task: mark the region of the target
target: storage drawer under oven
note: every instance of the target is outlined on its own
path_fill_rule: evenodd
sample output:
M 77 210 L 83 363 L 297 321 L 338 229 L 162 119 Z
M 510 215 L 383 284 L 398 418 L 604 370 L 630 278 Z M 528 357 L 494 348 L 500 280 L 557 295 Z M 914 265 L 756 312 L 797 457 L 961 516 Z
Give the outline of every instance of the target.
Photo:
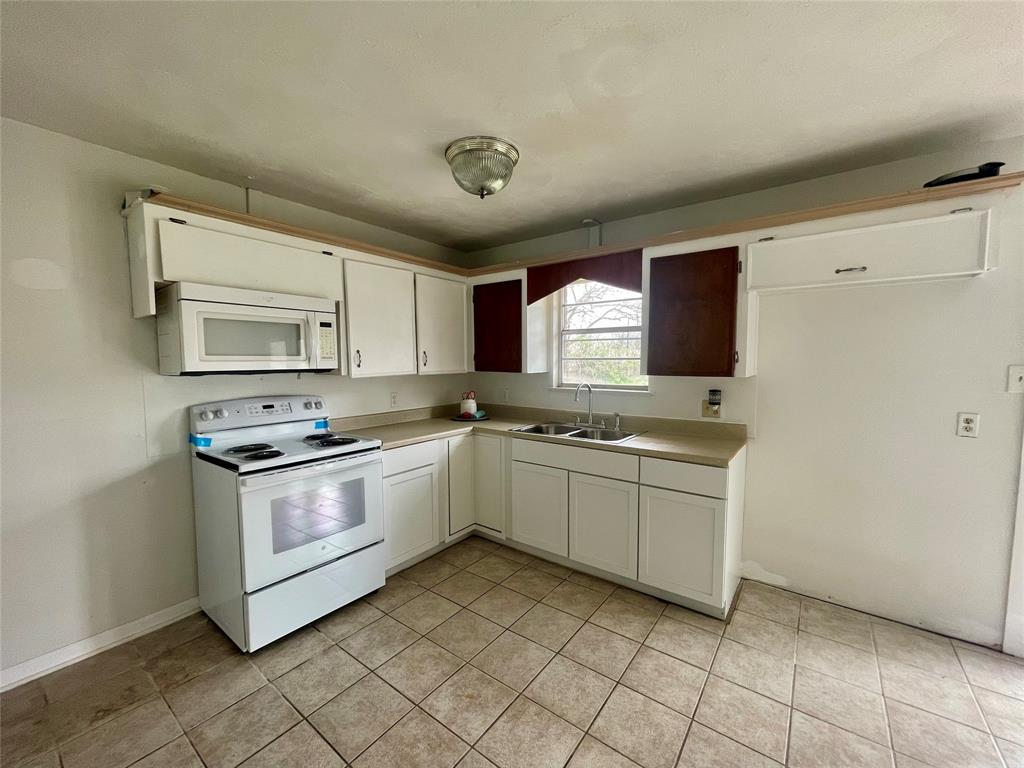
M 300 467 L 257 474 L 239 479 L 243 583 L 245 592 L 249 593 L 383 540 L 383 492 L 380 453 L 339 459 Z

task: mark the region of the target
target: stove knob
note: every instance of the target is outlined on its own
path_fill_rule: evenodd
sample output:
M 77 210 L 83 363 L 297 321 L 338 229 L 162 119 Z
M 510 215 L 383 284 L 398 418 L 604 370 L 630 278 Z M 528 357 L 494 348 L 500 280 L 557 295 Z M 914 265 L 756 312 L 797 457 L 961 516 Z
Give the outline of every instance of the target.
M 315 402 L 315 406 L 318 410 L 323 408 L 323 403 L 320 399 Z
M 226 410 L 222 408 L 218 408 L 214 413 L 215 418 L 225 418 L 229 415 Z
M 199 417 L 201 421 L 211 421 L 214 417 L 214 413 L 208 410 L 204 410 L 199 413 Z
M 308 400 L 304 402 L 304 408 L 307 410 L 312 410 L 314 406 L 312 401 Z

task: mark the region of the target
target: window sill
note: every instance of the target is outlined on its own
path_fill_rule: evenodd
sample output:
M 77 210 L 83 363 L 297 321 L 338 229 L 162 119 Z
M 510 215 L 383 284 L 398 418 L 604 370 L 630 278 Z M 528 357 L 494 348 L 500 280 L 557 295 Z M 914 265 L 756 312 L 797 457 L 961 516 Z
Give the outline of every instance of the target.
M 653 395 L 648 388 L 644 390 L 637 389 L 594 388 L 594 394 L 630 395 L 647 396 Z M 577 387 L 573 386 L 554 386 L 546 388 L 551 391 L 571 393 L 575 393 Z

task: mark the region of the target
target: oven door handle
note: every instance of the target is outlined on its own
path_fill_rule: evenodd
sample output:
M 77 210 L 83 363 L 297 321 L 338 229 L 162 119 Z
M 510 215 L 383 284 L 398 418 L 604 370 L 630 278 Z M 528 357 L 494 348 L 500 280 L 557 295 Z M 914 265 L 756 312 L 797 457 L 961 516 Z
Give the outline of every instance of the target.
M 239 484 L 243 491 L 259 489 L 292 482 L 302 479 L 323 475 L 331 474 L 372 463 L 382 463 L 380 451 L 375 451 L 369 455 L 335 459 L 313 465 L 262 473 L 249 477 L 243 477 L 239 478 Z

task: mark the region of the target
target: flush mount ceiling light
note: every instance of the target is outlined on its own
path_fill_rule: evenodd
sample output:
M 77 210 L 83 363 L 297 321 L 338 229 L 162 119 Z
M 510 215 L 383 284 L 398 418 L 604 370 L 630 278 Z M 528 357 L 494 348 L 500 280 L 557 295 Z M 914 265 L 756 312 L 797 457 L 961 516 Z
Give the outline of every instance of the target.
M 470 136 L 455 140 L 446 149 L 445 156 L 457 184 L 464 190 L 481 198 L 494 194 L 506 186 L 519 159 L 519 152 L 514 145 L 503 139 L 487 136 Z

